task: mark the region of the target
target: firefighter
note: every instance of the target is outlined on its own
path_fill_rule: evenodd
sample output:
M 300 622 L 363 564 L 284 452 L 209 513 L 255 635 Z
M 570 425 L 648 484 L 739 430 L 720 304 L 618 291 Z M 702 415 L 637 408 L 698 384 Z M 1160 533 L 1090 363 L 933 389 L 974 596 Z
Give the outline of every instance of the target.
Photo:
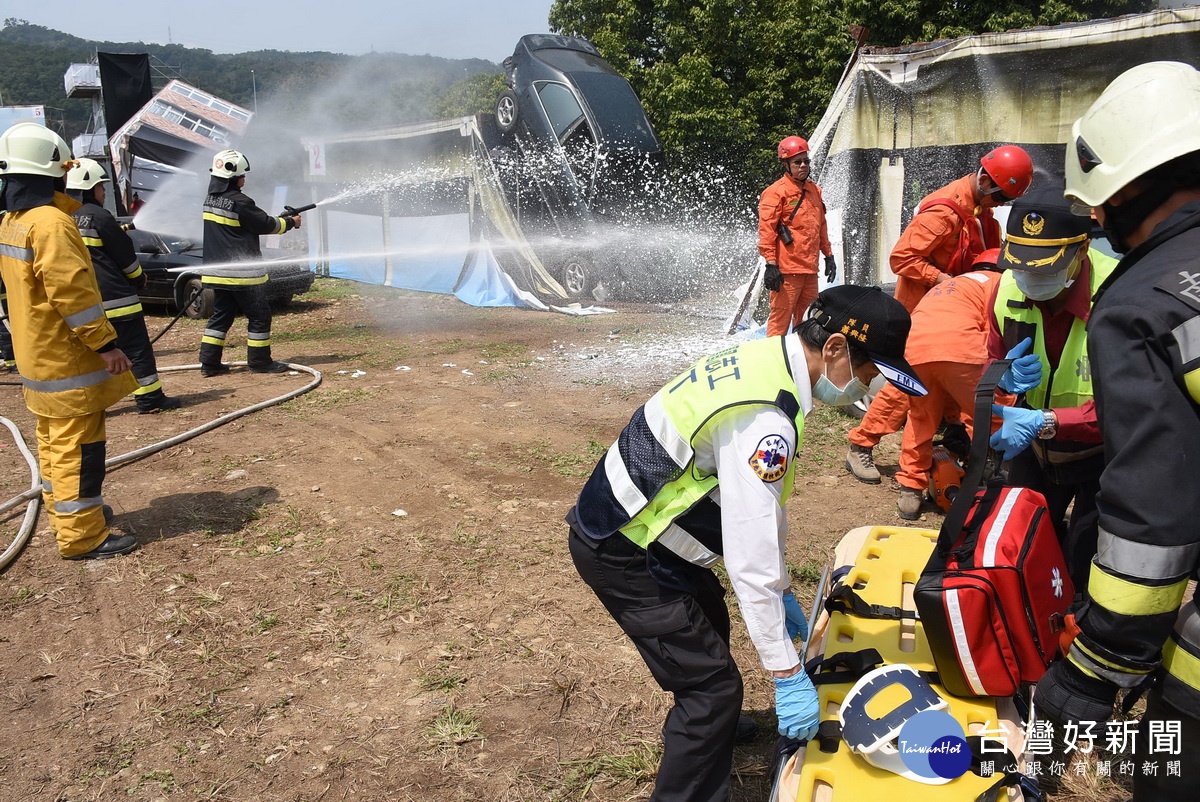
M 130 359 L 139 387 L 133 393 L 138 413 L 145 414 L 177 409 L 183 405 L 180 399 L 166 396 L 163 390 L 138 293 L 138 287 L 144 286 L 145 278 L 130 237 L 104 207 L 108 178 L 100 164 L 89 158 L 81 158 L 78 165 L 69 171 L 67 177 L 67 193 L 83 204 L 73 215 L 88 248 L 103 301 L 105 313 L 117 333 L 119 347 Z
M 1073 215 L 1059 185 L 1033 191 L 1014 203 L 1007 222 L 1005 247 L 998 264 L 1008 269 L 990 300 L 987 349 L 990 359 L 1003 358 L 1028 339 L 1028 353 L 1036 358 L 1036 381 L 1022 383 L 1000 382 L 1012 394 L 995 411 L 1004 419 L 1000 430 L 992 435 L 992 444 L 1009 462 L 1008 483 L 1037 490 L 1045 496 L 1076 590 L 1085 589 L 1097 538 L 1095 498 L 1104 461 L 1103 446 L 1093 400 L 1092 365 L 1086 349 L 1086 329 L 1092 297 L 1117 264 L 1113 258 L 1090 248 L 1091 219 Z
M 0 373 L 17 371 L 12 341 L 7 314 L 7 295 L 2 280 L 0 280 Z M 0 212 L 0 222 L 4 215 Z
M 928 289 L 966 271 L 984 250 L 1000 246 L 1000 230 L 991 210 L 1025 194 L 1033 180 L 1033 162 L 1021 147 L 1003 144 L 984 155 L 977 170 L 960 178 L 925 197 L 908 225 L 891 251 L 890 264 L 897 277 L 895 296 L 911 314 Z M 907 397 L 886 385 L 874 398 L 860 425 L 850 431 L 846 467 L 861 483 L 878 484 L 882 480 L 873 458 L 873 449 L 884 436 L 900 431 L 908 412 Z
M 247 361 L 250 371 L 258 373 L 281 373 L 288 370 L 288 364 L 272 360 L 270 344 L 271 310 L 264 287 L 269 277 L 262 263 L 259 236 L 284 233 L 301 225 L 300 215 L 272 216 L 262 210 L 242 191 L 250 166 L 246 157 L 236 150 L 224 150 L 214 156 L 207 197 L 203 205 L 204 257 L 206 265 L 220 265 L 202 273 L 201 280 L 205 287 L 214 290 L 214 311 L 203 333 L 199 359 L 203 376 L 209 377 L 228 373 L 229 369 L 221 360 L 227 332 L 239 310 L 247 317 Z
M 788 136 L 777 145 L 778 157 L 785 174 L 765 190 L 760 197 L 758 250 L 765 260 L 764 286 L 770 291 L 766 336 L 778 336 L 787 333 L 794 322 L 799 323 L 818 293 L 818 257 L 824 253 L 825 280 L 830 284 L 836 279 L 836 265 L 828 235 L 825 206 L 820 188 L 810 177 L 810 157 L 807 141 L 798 136 Z
M 106 558 L 131 551 L 138 546 L 133 536 L 111 531 L 105 519 L 102 489 L 105 472 L 105 409 L 138 387 L 128 357 L 117 347 L 116 333 L 105 315 L 87 249 L 70 214 L 79 205 L 59 190 L 72 163 L 68 145 L 41 124 L 17 123 L 0 136 L 0 176 L 3 180 L 2 206 L 7 210 L 0 228 L 0 276 L 7 291 L 14 349 L 26 405 L 35 417 L 43 496 L 61 556 L 68 559 Z
M 1200 71 L 1180 62 L 1148 62 L 1129 69 L 1113 80 L 1074 124 L 1066 148 L 1066 195 L 1084 214 L 1091 210 L 1122 259 L 1100 288 L 1087 328 L 1094 397 L 1105 448 L 1105 465 L 1100 478 L 1098 546 L 1082 608 L 1075 614 L 1079 630 L 1065 658 L 1053 664 L 1035 690 L 1039 714 L 1061 721 L 1106 721 L 1120 689 L 1149 689 L 1135 747 L 1138 764 L 1155 762 L 1157 771 L 1134 772 L 1135 802 L 1193 800 L 1200 796 L 1200 610 L 1187 586 L 1200 568 L 1200 497 L 1196 487 L 1200 446 Z M 1174 748 L 1153 752 L 1146 748 L 1157 731 L 1179 738 Z
M 963 425 L 969 437 L 973 422 L 974 394 L 987 362 L 988 303 L 1001 276 L 997 264 L 1000 249 L 990 249 L 979 256 L 964 274 L 933 286 L 912 312 L 912 324 L 905 357 L 916 369 L 929 394 L 911 400 L 908 421 L 904 428 L 897 481 L 901 487 L 897 507 L 899 516 L 906 520 L 918 520 L 929 481 L 929 473 L 933 465 L 933 440 L 943 422 Z
M 802 438 L 805 416 L 816 399 L 836 407 L 863 397 L 872 378 L 880 373 L 909 392 L 925 392 L 902 356 L 911 321 L 901 305 L 876 288 L 841 285 L 822 291 L 806 318 L 790 334 L 742 343 L 700 360 L 641 406 L 592 473 L 568 517 L 570 551 L 578 572 L 638 649 L 658 685 L 675 696 L 664 726 L 664 754 L 651 800 L 728 801 L 734 740 L 743 696 L 743 681 L 729 650 L 730 622 L 724 587 L 710 567 L 723 558 L 741 613 L 764 668 L 774 676 L 779 732 L 794 738 L 812 738 L 820 718 L 816 693 L 801 664 L 791 638 L 804 635 L 807 624 L 790 587 L 784 556 L 787 526 L 784 506 L 793 488 L 795 455 Z

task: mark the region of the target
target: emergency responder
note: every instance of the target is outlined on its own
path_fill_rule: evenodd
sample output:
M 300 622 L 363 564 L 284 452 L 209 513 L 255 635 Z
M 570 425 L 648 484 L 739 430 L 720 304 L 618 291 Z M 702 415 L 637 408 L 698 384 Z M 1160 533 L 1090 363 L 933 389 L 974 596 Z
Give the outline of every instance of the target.
M 804 418 L 816 399 L 833 406 L 854 402 L 878 373 L 913 393 L 925 391 L 902 356 L 911 321 L 901 305 L 876 288 L 841 285 L 824 290 L 792 334 L 741 343 L 702 359 L 665 386 L 640 408 L 592 473 L 566 520 L 570 526 L 569 547 L 578 572 L 638 649 L 659 686 L 675 696 L 664 726 L 664 753 L 652 801 L 727 802 L 735 731 L 743 694 L 743 682 L 729 650 L 730 622 L 723 586 L 709 567 L 723 558 L 746 625 L 764 668 L 775 676 L 778 731 L 793 738 L 812 738 L 819 720 L 817 695 L 802 666 L 791 638 L 806 631 L 804 616 L 791 591 L 784 556 L 787 523 L 784 506 L 794 486 L 794 459 L 803 434 Z
M 799 136 L 788 136 L 777 145 L 777 153 L 785 174 L 762 193 L 759 203 L 758 250 L 765 260 L 764 286 L 770 291 L 766 336 L 778 336 L 787 333 L 793 324 L 801 321 L 806 311 L 818 294 L 818 257 L 824 253 L 825 280 L 830 284 L 836 279 L 836 264 L 828 236 L 825 206 L 820 188 L 810 177 L 810 156 L 807 142 Z
M 227 332 L 239 310 L 247 316 L 247 365 L 255 373 L 281 373 L 288 370 L 287 364 L 272 360 L 270 344 L 271 310 L 263 284 L 270 278 L 262 264 L 259 235 L 281 234 L 301 225 L 300 215 L 272 216 L 262 210 L 242 191 L 250 166 L 246 157 L 235 149 L 216 153 L 213 161 L 207 197 L 203 205 L 204 255 L 205 264 L 220 265 L 201 275 L 202 283 L 214 292 L 214 311 L 203 333 L 199 359 L 203 376 L 209 377 L 227 373 L 230 369 L 221 360 Z
M 1194 593 L 1184 602 L 1190 580 L 1200 567 L 1200 494 L 1196 488 L 1200 443 L 1200 76 L 1193 66 L 1175 62 L 1149 62 L 1129 69 L 1112 82 L 1073 125 L 1066 149 L 1066 195 L 1085 213 L 1089 206 L 1122 258 L 1096 297 L 1087 329 L 1093 388 L 1107 458 L 1098 494 L 1099 540 L 1083 605 L 1075 615 L 1079 629 L 1066 658 L 1053 664 L 1036 689 L 1039 714 L 1061 721 L 1105 721 L 1111 715 L 1118 690 L 1150 686 L 1134 749 L 1143 771 L 1133 777 L 1135 802 L 1173 802 L 1200 798 L 1200 614 Z M 1175 744 L 1164 749 L 1155 733 L 1170 735 Z
M 89 251 L 106 314 L 117 333 L 117 344 L 130 360 L 139 386 L 133 395 L 139 413 L 144 414 L 176 409 L 183 405 L 180 399 L 166 396 L 163 390 L 138 293 L 138 287 L 145 285 L 145 278 L 131 238 L 104 207 L 108 178 L 102 166 L 91 158 L 81 158 L 78 165 L 67 173 L 67 190 L 69 195 L 83 204 L 73 215 Z
M 1013 204 L 1006 226 L 1006 242 L 999 264 L 1008 269 L 989 306 L 988 355 L 994 359 L 1007 357 L 1027 339 L 1026 351 L 1036 357 L 1036 383 L 1002 381 L 1002 388 L 1013 393 L 997 411 L 1004 425 L 992 436 L 992 445 L 1010 461 L 1008 480 L 1011 485 L 1032 488 L 1044 495 L 1062 545 L 1074 586 L 1079 593 L 1086 587 L 1092 557 L 1096 554 L 1097 522 L 1095 499 L 1105 456 L 1093 400 L 1092 367 L 1086 348 L 1086 328 L 1092 297 L 1117 264 L 1111 257 L 1089 248 L 1091 219 L 1073 215 L 1059 185 L 1032 191 Z M 1011 405 L 1022 394 L 1024 404 Z
M 68 145 L 56 134 L 37 123 L 17 123 L 0 136 L 0 177 L 3 181 L 2 206 L 8 211 L 0 227 L 0 275 L 7 290 L 14 347 L 26 405 L 35 416 L 43 496 L 61 556 L 70 559 L 102 558 L 127 553 L 138 546 L 134 537 L 111 531 L 105 519 L 102 488 L 105 472 L 105 409 L 137 387 L 128 359 L 116 344 L 116 332 L 106 318 L 87 249 L 70 214 L 79 205 L 59 190 L 72 163 Z
M 983 156 L 978 169 L 931 193 L 922 200 L 916 213 L 891 251 L 890 264 L 897 277 L 895 296 L 911 313 L 929 288 L 966 271 L 978 255 L 987 249 L 1000 246 L 1000 230 L 991 210 L 1025 194 L 1033 180 L 1033 162 L 1021 147 L 1003 144 Z M 850 431 L 846 467 L 860 481 L 870 484 L 880 484 L 880 474 L 874 463 L 873 449 L 883 437 L 900 430 L 909 411 L 906 395 L 886 386 L 874 398 L 861 423 Z
M 996 264 L 1000 249 L 989 249 L 978 257 L 966 273 L 937 284 L 920 300 L 912 314 L 912 325 L 906 350 L 906 359 L 916 370 L 929 394 L 911 400 L 907 423 L 904 428 L 897 481 L 901 487 L 897 506 L 900 517 L 909 521 L 918 519 L 929 482 L 929 473 L 933 463 L 933 440 L 943 422 L 964 424 L 969 437 L 973 422 L 974 394 L 988 360 L 987 351 L 989 304 L 1001 275 Z

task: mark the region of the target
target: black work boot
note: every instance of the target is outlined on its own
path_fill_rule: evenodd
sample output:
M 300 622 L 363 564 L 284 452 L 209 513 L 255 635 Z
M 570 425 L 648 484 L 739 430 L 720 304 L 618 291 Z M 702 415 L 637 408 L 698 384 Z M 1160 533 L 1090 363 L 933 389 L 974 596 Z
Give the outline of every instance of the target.
M 138 547 L 137 540 L 132 535 L 124 534 L 113 531 L 108 536 L 99 546 L 89 552 L 64 558 L 68 560 L 81 560 L 104 559 L 129 553 Z
M 287 363 L 275 361 L 258 364 L 248 364 L 248 368 L 251 372 L 260 373 L 283 373 L 291 370 Z
M 201 363 L 200 372 L 202 377 L 212 377 L 226 374 L 230 372 L 230 367 L 224 363 L 206 364 Z
M 182 401 L 178 398 L 166 396 L 161 389 L 156 392 L 137 397 L 136 402 L 139 414 L 148 414 L 177 409 L 182 406 Z

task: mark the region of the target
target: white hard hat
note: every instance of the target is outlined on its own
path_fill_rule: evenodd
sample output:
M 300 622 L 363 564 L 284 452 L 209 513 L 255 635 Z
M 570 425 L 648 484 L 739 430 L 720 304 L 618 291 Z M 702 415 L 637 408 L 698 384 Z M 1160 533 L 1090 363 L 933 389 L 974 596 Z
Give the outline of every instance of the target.
M 0 136 L 0 175 L 35 175 L 61 178 L 68 172 L 72 158 L 70 148 L 60 136 L 41 125 L 31 122 L 21 122 L 12 126 Z
M 243 175 L 250 170 L 248 159 L 241 153 L 235 150 L 224 150 L 215 155 L 209 172 L 213 175 L 220 178 L 235 178 Z
M 110 181 L 102 165 L 94 159 L 82 157 L 78 160 L 78 165 L 70 170 L 66 175 L 67 189 L 72 190 L 87 190 L 99 183 Z
M 1141 64 L 1129 69 L 1113 80 L 1073 126 L 1066 150 L 1066 196 L 1086 206 L 1099 207 L 1133 180 L 1174 159 L 1200 149 L 1200 72 L 1190 65 L 1178 62 L 1161 61 Z
M 949 782 L 949 778 L 922 776 L 909 769 L 905 764 L 898 746 L 899 735 L 904 724 L 919 713 L 948 708 L 948 703 L 911 666 L 896 664 L 882 666 L 863 675 L 848 692 L 839 711 L 843 737 L 852 752 L 876 767 L 924 784 L 937 785 Z M 891 691 L 899 685 L 905 693 Z

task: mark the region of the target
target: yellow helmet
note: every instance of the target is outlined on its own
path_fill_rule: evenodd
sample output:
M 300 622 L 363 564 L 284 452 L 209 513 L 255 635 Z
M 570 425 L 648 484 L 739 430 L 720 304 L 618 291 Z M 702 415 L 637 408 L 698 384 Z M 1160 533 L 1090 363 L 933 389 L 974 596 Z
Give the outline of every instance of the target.
M 64 177 L 72 163 L 72 156 L 69 146 L 59 135 L 41 125 L 31 122 L 21 122 L 13 125 L 0 136 L 0 175 L 35 175 L 56 178 Z
M 87 190 L 92 188 L 98 183 L 110 181 L 102 165 L 94 159 L 83 157 L 78 160 L 78 165 L 70 170 L 67 174 L 67 190 Z

